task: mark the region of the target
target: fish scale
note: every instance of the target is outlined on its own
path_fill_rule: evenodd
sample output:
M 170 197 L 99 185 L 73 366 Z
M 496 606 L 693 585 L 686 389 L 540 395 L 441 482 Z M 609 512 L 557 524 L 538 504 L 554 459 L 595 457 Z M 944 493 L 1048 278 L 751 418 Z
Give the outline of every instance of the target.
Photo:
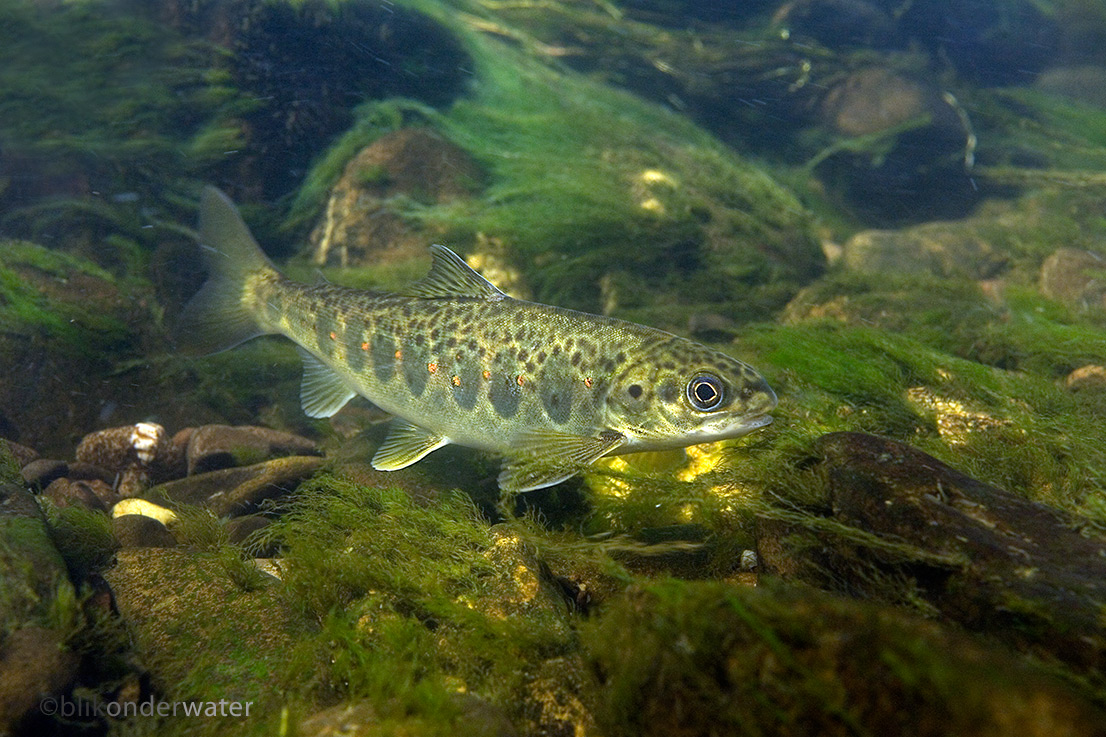
M 683 446 L 741 435 L 769 423 L 776 396 L 756 370 L 726 354 L 660 330 L 620 320 L 509 298 L 443 246 L 432 246 L 433 265 L 427 277 L 398 294 L 325 285 L 309 286 L 283 278 L 260 250 L 229 200 L 216 189 L 206 188 L 201 204 L 200 234 L 211 278 L 184 310 L 177 331 L 181 343 L 199 353 L 223 350 L 261 334 L 283 334 L 299 347 L 305 368 L 300 397 L 307 415 L 329 417 L 357 394 L 397 417 L 373 459 L 373 466 L 387 471 L 403 468 L 448 442 L 494 451 L 508 456 L 499 484 L 507 491 L 524 491 L 559 483 L 603 455 Z

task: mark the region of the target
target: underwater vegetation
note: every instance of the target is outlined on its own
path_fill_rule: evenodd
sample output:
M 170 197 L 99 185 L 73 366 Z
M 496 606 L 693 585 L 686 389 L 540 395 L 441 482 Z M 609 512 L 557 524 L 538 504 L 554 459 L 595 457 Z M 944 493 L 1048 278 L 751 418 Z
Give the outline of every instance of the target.
M 516 2 L 465 0 L 130 3 L 23 3 L 0 3 L 0 623 L 0 734 L 498 734 L 502 735 L 763 734 L 1100 734 L 1106 702 L 1103 576 L 1106 557 L 1106 140 L 1106 112 L 1095 96 L 1106 18 L 1092 3 L 993 3 L 974 16 L 938 5 L 818 0 L 725 4 L 672 0 Z M 779 397 L 773 424 L 742 440 L 604 459 L 580 480 L 507 498 L 495 489 L 498 457 L 448 448 L 409 469 L 380 474 L 367 463 L 384 436 L 376 410 L 354 403 L 328 421 L 305 418 L 299 404 L 300 362 L 287 345 L 262 339 L 201 361 L 181 358 L 166 330 L 202 279 L 191 238 L 197 192 L 210 182 L 231 191 L 262 245 L 292 278 L 398 290 L 426 272 L 428 242 L 444 243 L 513 295 L 634 320 L 695 338 L 759 368 Z M 62 718 L 43 713 L 39 693 L 86 703 L 237 700 L 254 704 L 249 718 Z M 326 232 L 372 234 L 345 252 Z

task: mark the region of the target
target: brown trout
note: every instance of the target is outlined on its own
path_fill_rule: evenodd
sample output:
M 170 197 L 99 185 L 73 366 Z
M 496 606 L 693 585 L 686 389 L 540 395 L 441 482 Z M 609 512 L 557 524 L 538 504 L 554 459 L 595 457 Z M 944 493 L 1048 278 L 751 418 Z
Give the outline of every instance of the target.
M 498 452 L 507 458 L 498 482 L 505 491 L 526 491 L 559 484 L 604 455 L 674 448 L 741 436 L 770 423 L 777 396 L 753 368 L 723 353 L 666 332 L 625 321 L 510 298 L 444 246 L 433 245 L 430 274 L 400 293 L 358 290 L 326 284 L 310 286 L 285 279 L 258 247 L 228 197 L 209 186 L 202 195 L 199 232 L 210 278 L 183 311 L 177 333 L 182 344 L 196 353 L 220 352 L 262 334 L 281 334 L 296 343 L 303 360 L 301 404 L 308 417 L 330 417 L 358 393 L 394 416 L 389 433 L 371 460 L 375 469 L 397 470 L 413 463 L 449 443 Z

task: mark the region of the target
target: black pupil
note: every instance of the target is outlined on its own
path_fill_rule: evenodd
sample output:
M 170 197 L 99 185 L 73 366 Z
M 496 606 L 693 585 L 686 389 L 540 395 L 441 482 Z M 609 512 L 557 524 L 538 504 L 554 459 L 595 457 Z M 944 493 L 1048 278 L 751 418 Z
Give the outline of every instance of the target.
M 710 382 L 702 381 L 695 386 L 693 391 L 697 400 L 704 404 L 709 404 L 716 400 L 718 393 L 716 388 Z
M 642 394 L 643 390 L 641 386 L 636 384 L 634 384 L 628 387 L 628 392 L 632 398 L 639 398 Z

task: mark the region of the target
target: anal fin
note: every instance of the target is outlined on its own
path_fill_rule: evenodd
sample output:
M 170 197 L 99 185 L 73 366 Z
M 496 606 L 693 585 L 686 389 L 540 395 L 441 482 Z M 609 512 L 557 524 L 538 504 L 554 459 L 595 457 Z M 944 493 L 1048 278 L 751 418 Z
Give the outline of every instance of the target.
M 579 473 L 596 460 L 625 443 L 627 439 L 622 434 L 611 431 L 601 433 L 596 437 L 571 435 L 545 431 L 535 431 L 524 436 L 519 445 L 519 454 L 509 459 L 505 464 L 498 478 L 500 489 L 510 492 L 524 492 L 543 488 L 557 484 Z
M 340 376 L 311 353 L 297 346 L 303 363 L 303 374 L 301 386 L 301 404 L 304 412 L 308 417 L 319 418 L 331 417 L 357 394 Z
M 378 470 L 389 471 L 401 469 L 416 462 L 435 450 L 449 443 L 448 438 L 397 417 L 391 421 L 389 433 L 372 458 L 371 465 Z

